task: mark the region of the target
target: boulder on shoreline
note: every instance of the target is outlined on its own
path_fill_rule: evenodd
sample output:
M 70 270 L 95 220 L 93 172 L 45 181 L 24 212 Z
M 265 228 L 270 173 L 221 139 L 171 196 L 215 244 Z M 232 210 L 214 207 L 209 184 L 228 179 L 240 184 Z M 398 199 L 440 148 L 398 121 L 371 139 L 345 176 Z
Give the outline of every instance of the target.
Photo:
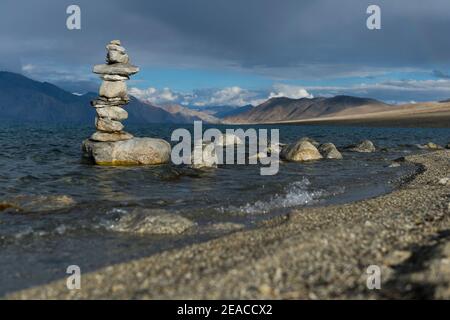
M 376 148 L 371 140 L 365 140 L 354 146 L 350 146 L 349 149 L 350 151 L 362 153 L 369 153 L 377 151 L 376 150 Z
M 288 161 L 297 161 L 301 162 L 304 161 L 308 161 L 322 159 L 323 157 L 314 145 L 308 141 L 304 139 L 300 139 L 300 140 L 283 148 L 280 154 L 281 158 Z
M 99 142 L 88 139 L 82 142 L 83 157 L 93 160 L 97 165 L 152 165 L 168 163 L 170 161 L 171 151 L 171 147 L 169 143 L 162 139 L 146 138 L 133 138 L 128 140 L 111 142 Z
M 343 159 L 343 158 L 342 154 L 341 154 L 333 143 L 323 143 L 325 144 L 321 144 L 318 149 L 322 156 L 326 159 Z

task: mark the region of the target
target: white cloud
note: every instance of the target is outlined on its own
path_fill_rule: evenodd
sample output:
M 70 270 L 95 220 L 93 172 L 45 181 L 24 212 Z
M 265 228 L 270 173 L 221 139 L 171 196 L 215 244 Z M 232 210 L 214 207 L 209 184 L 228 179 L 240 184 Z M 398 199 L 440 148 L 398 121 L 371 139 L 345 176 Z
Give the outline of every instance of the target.
M 255 103 L 258 93 L 256 92 L 241 88 L 237 86 L 229 87 L 214 91 L 209 95 L 201 96 L 197 96 L 198 100 L 193 103 L 196 106 L 206 106 L 208 105 L 213 106 L 224 105 L 237 106 L 241 106 Z
M 251 90 L 235 86 L 228 87 L 217 89 L 200 89 L 189 93 L 177 92 L 169 88 L 160 89 L 152 88 L 145 89 L 131 88 L 129 93 L 140 99 L 156 105 L 171 104 L 177 104 L 200 107 L 207 106 L 242 106 L 250 104 L 256 106 L 271 98 L 280 97 L 286 97 L 294 99 L 307 98 L 313 98 L 313 91 L 315 96 L 331 97 L 337 95 L 349 95 L 374 98 L 383 100 L 390 103 L 409 102 L 409 101 L 442 100 L 450 97 L 450 79 L 432 79 L 428 80 L 392 80 L 373 83 L 363 83 L 345 86 L 300 86 L 277 83 L 272 86 L 269 90 Z
M 268 91 L 260 90 L 251 90 L 242 88 L 238 86 L 234 86 L 217 89 L 206 89 L 196 90 L 190 93 L 175 92 L 169 88 L 165 88 L 161 90 L 152 87 L 145 89 L 141 89 L 134 87 L 129 89 L 129 93 L 134 96 L 143 101 L 157 105 L 172 104 L 190 105 L 198 107 L 209 106 L 242 106 L 250 104 L 255 106 L 260 104 L 270 98 L 277 97 L 287 97 L 295 99 L 304 98 L 312 98 L 313 96 L 302 87 L 291 85 L 279 84 L 275 84 L 272 89 Z
M 155 89 L 157 88 L 150 87 L 146 89 L 141 89 L 133 87 L 129 89 L 129 93 L 139 99 L 149 103 L 156 104 L 179 103 L 180 96 L 169 88 L 164 88 L 161 90 Z
M 274 91 L 270 92 L 269 97 L 270 98 L 285 97 L 294 99 L 309 98 L 313 98 L 313 95 L 308 92 L 304 87 L 292 85 L 284 84 L 275 84 L 273 87 Z

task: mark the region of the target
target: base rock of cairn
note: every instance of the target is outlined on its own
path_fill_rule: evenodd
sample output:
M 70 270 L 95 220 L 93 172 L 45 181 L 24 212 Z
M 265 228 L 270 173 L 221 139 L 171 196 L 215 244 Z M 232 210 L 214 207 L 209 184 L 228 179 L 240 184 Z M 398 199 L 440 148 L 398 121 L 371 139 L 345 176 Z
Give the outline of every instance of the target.
M 132 134 L 124 131 L 122 121 L 128 118 L 128 112 L 123 108 L 129 101 L 126 82 L 130 76 L 139 72 L 139 68 L 130 64 L 129 56 L 119 40 L 113 40 L 106 47 L 107 51 L 106 64 L 94 66 L 93 72 L 100 75 L 103 81 L 99 91 L 99 97 L 91 102 L 97 113 L 95 123 L 97 131 L 88 139 L 83 142 L 82 146 L 83 156 L 92 160 L 98 165 L 139 165 L 160 164 L 169 162 L 171 151 L 170 144 L 164 140 L 151 138 L 134 138 Z

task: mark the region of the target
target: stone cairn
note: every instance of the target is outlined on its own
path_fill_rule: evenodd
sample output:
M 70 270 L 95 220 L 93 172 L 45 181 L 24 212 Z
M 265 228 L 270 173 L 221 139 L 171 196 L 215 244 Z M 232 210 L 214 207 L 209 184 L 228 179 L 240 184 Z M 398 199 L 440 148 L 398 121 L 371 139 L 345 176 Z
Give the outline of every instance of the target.
M 93 72 L 99 74 L 103 81 L 99 91 L 99 98 L 91 102 L 92 106 L 96 108 L 97 115 L 95 123 L 97 131 L 91 136 L 91 140 L 104 142 L 109 141 L 120 141 L 132 139 L 134 137 L 123 130 L 124 126 L 120 121 L 124 120 L 128 118 L 128 113 L 122 107 L 129 103 L 129 98 L 127 94 L 127 86 L 125 81 L 129 80 L 130 75 L 136 74 L 140 69 L 129 64 L 129 57 L 124 48 L 119 40 L 113 40 L 106 47 L 108 51 L 106 59 L 107 65 L 96 65 Z
M 119 40 L 113 40 L 107 46 L 106 64 L 94 66 L 93 72 L 100 75 L 103 81 L 99 91 L 99 97 L 91 102 L 92 106 L 96 108 L 97 115 L 95 120 L 96 132 L 88 139 L 83 141 L 82 148 L 83 156 L 92 160 L 98 165 L 145 165 L 166 163 L 170 161 L 171 148 L 169 143 L 165 140 L 152 138 L 137 138 L 123 130 L 125 126 L 120 122 L 128 118 L 128 113 L 123 108 L 130 100 L 127 93 L 127 86 L 125 81 L 129 80 L 130 75 L 136 74 L 140 69 L 130 64 L 129 57 Z

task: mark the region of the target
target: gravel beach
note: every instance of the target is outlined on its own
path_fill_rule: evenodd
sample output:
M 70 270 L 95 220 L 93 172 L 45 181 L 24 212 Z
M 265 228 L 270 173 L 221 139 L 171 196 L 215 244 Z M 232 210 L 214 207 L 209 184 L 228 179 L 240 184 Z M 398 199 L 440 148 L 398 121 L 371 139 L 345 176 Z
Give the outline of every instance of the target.
M 46 285 L 11 294 L 5 299 L 367 299 L 406 299 L 450 299 L 450 183 L 443 178 L 450 177 L 450 151 L 444 150 L 420 155 L 408 156 L 403 160 L 418 164 L 418 174 L 404 182 L 397 190 L 389 194 L 375 198 L 343 205 L 300 209 L 265 222 L 255 229 L 246 231 L 239 231 L 218 239 L 158 254 L 141 259 L 104 268 L 82 276 L 82 289 L 70 291 L 66 287 L 65 279 Z M 381 267 L 381 290 L 369 290 L 366 285 L 367 275 L 366 270 L 371 264 Z

